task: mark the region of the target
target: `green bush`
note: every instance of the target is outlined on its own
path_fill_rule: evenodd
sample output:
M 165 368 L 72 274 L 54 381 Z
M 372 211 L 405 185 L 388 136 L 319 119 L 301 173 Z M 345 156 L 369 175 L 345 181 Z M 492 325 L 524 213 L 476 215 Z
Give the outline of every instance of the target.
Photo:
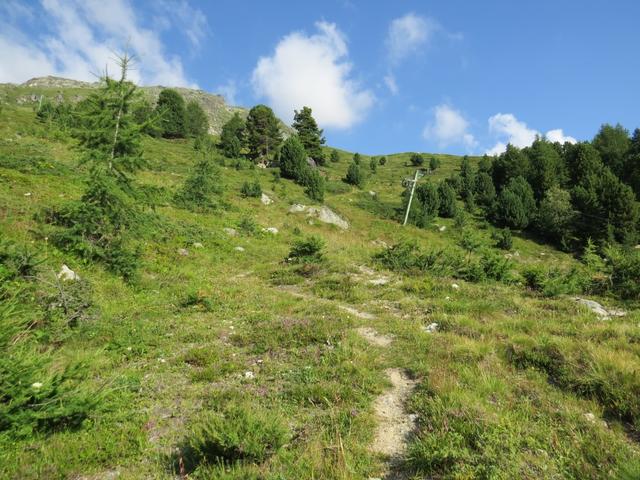
M 0 302 L 0 434 L 6 434 L 13 438 L 21 438 L 28 437 L 38 432 L 47 433 L 67 428 L 78 428 L 97 404 L 99 398 L 90 394 L 79 386 L 85 375 L 84 369 L 80 364 L 52 367 L 52 355 L 35 344 L 27 319 L 18 308 L 22 300 L 15 295 Z
M 439 204 L 439 216 L 445 218 L 454 218 L 457 212 L 456 194 L 454 190 L 449 184 L 445 182 L 441 182 L 438 186 Z
M 538 292 L 547 297 L 552 297 L 565 294 L 572 294 L 581 293 L 588 289 L 591 282 L 590 277 L 582 270 L 575 268 L 568 272 L 564 272 L 555 267 L 548 267 L 537 265 L 529 265 L 522 270 L 521 274 L 524 279 L 526 287 Z
M 0 281 L 13 280 L 17 278 L 25 279 L 35 277 L 38 267 L 44 260 L 35 252 L 24 246 L 19 246 L 14 242 L 0 238 Z
M 624 250 L 619 248 L 611 247 L 605 251 L 611 273 L 611 288 L 614 294 L 624 299 L 629 299 L 636 300 L 640 299 L 640 250 Z
M 240 191 L 242 196 L 245 197 L 260 198 L 262 194 L 262 189 L 260 184 L 257 179 L 252 182 L 245 181 L 242 185 Z
M 512 250 L 513 242 L 511 230 L 507 227 L 508 228 L 501 229 L 493 232 L 492 236 L 496 243 L 496 247 L 505 250 Z
M 324 251 L 325 242 L 320 238 L 316 236 L 311 236 L 304 239 L 295 241 L 288 255 L 288 261 L 294 263 L 320 263 L 324 258 Z
M 223 190 L 218 167 L 210 159 L 206 158 L 198 162 L 180 190 L 175 194 L 174 201 L 178 207 L 185 208 L 197 212 L 207 212 L 218 208 L 219 204 L 215 197 L 221 194 Z
M 410 159 L 411 165 L 415 166 L 419 166 L 423 165 L 424 161 L 424 157 L 417 153 L 415 153 L 411 155 Z
M 299 184 L 305 187 L 305 194 L 315 201 L 324 202 L 325 183 L 324 179 L 320 175 L 318 171 L 307 166 L 302 172 L 299 179 Z
M 261 410 L 238 405 L 229 407 L 220 413 L 212 413 L 204 414 L 191 429 L 190 434 L 185 438 L 178 454 L 187 472 L 192 472 L 200 466 L 220 464 L 232 464 L 238 462 L 245 462 L 262 463 L 280 449 L 288 440 L 290 435 L 288 430 L 279 417 L 270 410 Z
M 359 164 L 354 161 L 350 165 L 344 180 L 348 184 L 356 186 L 360 188 L 364 185 L 364 176 L 361 171 Z

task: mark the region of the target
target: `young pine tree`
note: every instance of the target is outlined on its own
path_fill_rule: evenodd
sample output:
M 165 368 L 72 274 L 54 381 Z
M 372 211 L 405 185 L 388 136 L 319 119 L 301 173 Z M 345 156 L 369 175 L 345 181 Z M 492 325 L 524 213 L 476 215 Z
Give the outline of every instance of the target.
M 364 177 L 361 171 L 359 164 L 355 162 L 355 156 L 353 161 L 350 165 L 347 172 L 346 176 L 344 180 L 348 184 L 356 186 L 360 188 L 364 185 Z
M 219 146 L 225 156 L 229 158 L 239 158 L 241 154 L 241 150 L 246 136 L 246 127 L 244 122 L 237 112 L 236 112 L 231 119 L 224 124 L 222 128 Z
M 330 156 L 330 160 L 332 163 L 336 163 L 340 161 L 340 159 L 339 152 L 335 149 L 333 149 Z
M 111 269 L 127 278 L 134 274 L 137 256 L 124 247 L 125 232 L 134 225 L 138 210 L 137 204 L 142 197 L 134 182 L 134 174 L 144 166 L 141 143 L 143 125 L 138 124 L 131 110 L 138 96 L 136 86 L 126 79 L 132 58 L 125 54 L 120 60 L 120 78 L 116 80 L 106 75 L 102 80 L 101 86 L 86 99 L 79 114 L 78 126 L 74 132 L 81 152 L 81 161 L 89 167 L 87 186 L 80 203 L 56 215 L 57 223 L 68 227 L 67 231 L 53 238 L 54 243 L 61 247 L 79 254 L 88 260 L 103 261 Z

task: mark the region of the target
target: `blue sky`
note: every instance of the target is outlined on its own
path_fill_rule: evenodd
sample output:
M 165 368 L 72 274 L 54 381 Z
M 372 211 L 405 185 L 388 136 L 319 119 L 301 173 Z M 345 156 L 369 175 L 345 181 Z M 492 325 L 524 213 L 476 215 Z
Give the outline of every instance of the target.
M 602 123 L 621 123 L 630 130 L 639 126 L 640 35 L 640 2 L 634 0 L 590 1 L 395 1 L 340 0 L 316 2 L 285 1 L 107 0 L 1 0 L 0 5 L 0 82 L 21 82 L 35 76 L 52 74 L 90 80 L 108 64 L 114 50 L 121 50 L 128 42 L 139 60 L 132 78 L 142 84 L 197 86 L 205 90 L 224 94 L 231 102 L 246 106 L 266 102 L 284 119 L 290 119 L 294 108 L 311 105 L 330 145 L 370 154 L 412 151 L 483 154 L 502 150 L 507 141 L 525 147 L 540 133 L 553 140 L 590 140 Z

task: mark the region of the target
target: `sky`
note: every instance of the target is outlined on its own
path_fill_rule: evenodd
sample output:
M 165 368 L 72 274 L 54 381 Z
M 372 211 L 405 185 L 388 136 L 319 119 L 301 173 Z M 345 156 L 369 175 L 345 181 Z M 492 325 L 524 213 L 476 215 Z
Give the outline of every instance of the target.
M 92 82 L 105 68 L 112 73 L 114 53 L 128 49 L 138 60 L 130 78 L 142 85 L 187 86 L 221 94 L 232 104 L 250 107 L 261 102 L 268 105 L 287 123 L 302 106 L 310 106 L 330 145 L 367 154 L 415 151 L 467 154 L 501 153 L 508 142 L 524 148 L 540 134 L 555 142 L 590 140 L 602 123 L 620 123 L 630 130 L 640 127 L 640 27 L 640 2 L 636 0 L 560 0 L 518 1 L 508 0 L 388 1 L 326 0 L 313 2 L 240 0 L 0 0 L 0 82 L 20 83 L 37 76 L 54 75 Z

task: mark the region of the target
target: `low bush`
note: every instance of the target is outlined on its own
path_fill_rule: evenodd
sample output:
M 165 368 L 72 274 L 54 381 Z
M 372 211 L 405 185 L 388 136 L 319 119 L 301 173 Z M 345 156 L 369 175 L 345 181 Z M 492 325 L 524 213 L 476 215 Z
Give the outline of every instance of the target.
M 311 236 L 304 239 L 298 240 L 294 242 L 287 259 L 289 262 L 296 263 L 318 263 L 324 260 L 324 251 L 325 242 L 320 238 L 316 236 Z
M 493 240 L 496 242 L 496 247 L 503 250 L 511 250 L 513 245 L 513 240 L 511 230 L 508 228 L 498 230 L 494 231 L 492 235 Z
M 262 194 L 262 189 L 260 184 L 257 179 L 252 182 L 246 181 L 242 184 L 240 192 L 243 197 L 260 198 Z
M 287 441 L 289 437 L 289 431 L 278 416 L 271 411 L 235 405 L 219 413 L 210 413 L 203 415 L 191 429 L 190 433 L 181 446 L 177 461 L 181 461 L 187 472 L 192 472 L 200 466 L 220 464 L 232 464 L 238 462 L 245 462 L 262 463 L 280 449 Z
M 220 173 L 218 168 L 210 159 L 205 159 L 198 162 L 180 190 L 176 194 L 174 198 L 176 206 L 197 212 L 207 212 L 215 209 L 220 205 L 216 197 L 221 194 L 223 189 L 220 177 Z

